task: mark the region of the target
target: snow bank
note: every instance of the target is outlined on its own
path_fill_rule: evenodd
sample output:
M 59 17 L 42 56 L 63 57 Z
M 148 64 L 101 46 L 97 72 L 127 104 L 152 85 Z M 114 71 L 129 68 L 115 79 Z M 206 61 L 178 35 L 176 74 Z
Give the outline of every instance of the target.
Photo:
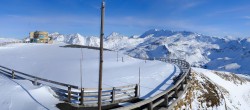
M 0 89 L 1 99 L 0 97 L 0 102 L 1 110 L 50 110 L 59 110 L 56 108 L 56 104 L 60 102 L 60 101 L 53 96 L 50 92 L 52 90 L 48 87 L 44 86 L 43 87 L 33 86 L 33 85 L 30 81 L 18 80 L 13 80 L 6 77 L 1 74 L 0 75 L 0 87 L 5 89 Z

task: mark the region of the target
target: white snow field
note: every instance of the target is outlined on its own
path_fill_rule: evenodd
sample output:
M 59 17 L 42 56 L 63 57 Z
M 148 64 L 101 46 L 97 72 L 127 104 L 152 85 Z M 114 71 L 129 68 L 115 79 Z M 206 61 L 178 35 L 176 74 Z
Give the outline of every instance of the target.
M 0 36 L 0 43 L 8 42 L 19 41 L 21 40 L 10 38 L 1 38 Z
M 226 107 L 227 105 L 227 109 L 236 110 L 249 110 L 250 106 L 250 82 L 248 81 L 240 80 L 234 77 L 233 78 L 227 77 L 224 78 L 214 73 L 215 71 L 208 70 L 199 68 L 192 68 L 193 70 L 199 74 L 202 74 L 209 78 L 209 79 L 219 87 L 220 87 L 220 91 L 222 91 L 224 96 L 224 103 L 226 102 L 226 105 L 225 104 L 221 104 L 221 106 L 216 108 L 219 109 L 225 109 L 225 105 Z M 231 76 L 232 73 L 224 72 L 219 73 L 223 76 Z M 195 106 L 197 105 L 193 105 L 191 106 Z M 243 75 L 238 75 L 241 76 Z
M 3 110 L 46 110 L 50 109 L 57 110 L 57 109 L 55 105 L 57 103 L 60 101 L 53 96 L 50 88 L 46 86 L 38 87 L 39 86 L 34 86 L 30 81 L 24 80 L 13 80 L 1 74 L 0 75 L 0 88 L 1 86 L 0 93 L 0 109 Z
M 0 65 L 20 71 L 29 74 L 43 78 L 74 85 L 80 86 L 80 70 L 81 48 L 69 48 L 59 47 L 67 44 L 62 43 L 56 44 L 11 44 L 0 48 Z M 180 70 L 176 65 L 174 65 L 159 61 L 146 61 L 133 58 L 119 53 L 119 60 L 117 63 L 117 53 L 113 51 L 104 51 L 104 57 L 103 84 L 103 88 L 108 87 L 115 87 L 139 83 L 139 66 L 141 70 L 141 81 L 140 98 L 148 98 L 166 89 L 172 85 L 172 77 L 179 74 Z M 53 109 L 58 109 L 54 107 L 60 101 L 53 96 L 53 93 L 49 87 L 45 86 L 33 86 L 31 82 L 23 80 L 13 80 L 0 75 L 0 86 L 5 89 L 0 89 L 0 94 L 3 95 L 0 99 L 0 104 L 4 106 L 4 109 L 19 110 L 17 107 L 23 108 L 26 110 L 46 109 L 44 108 Z M 99 51 L 91 49 L 83 49 L 83 84 L 82 82 L 84 88 L 97 88 L 98 86 Z M 12 101 L 14 97 L 16 101 Z M 122 63 L 122 56 L 124 61 Z

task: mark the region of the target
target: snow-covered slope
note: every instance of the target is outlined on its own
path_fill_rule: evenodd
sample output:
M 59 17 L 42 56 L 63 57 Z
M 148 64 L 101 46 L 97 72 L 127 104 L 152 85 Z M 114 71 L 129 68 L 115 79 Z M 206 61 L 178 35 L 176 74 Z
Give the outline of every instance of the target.
M 139 38 L 135 36 L 133 37 L 128 37 L 124 35 L 114 32 L 112 33 L 104 39 L 104 47 L 113 50 L 122 50 L 120 49 L 127 50 L 133 48 L 139 44 L 140 43 L 144 41 L 142 38 Z M 58 42 L 62 42 L 70 44 L 74 44 L 90 46 L 99 47 L 99 43 L 100 41 L 99 37 L 92 36 L 86 37 L 88 36 L 83 36 L 77 33 L 77 34 L 64 35 L 57 33 L 51 33 L 53 34 L 48 35 L 52 37 L 54 41 Z
M 82 84 L 84 88 L 98 88 L 99 51 L 92 49 L 83 49 L 83 57 L 81 54 L 81 49 L 77 48 L 61 47 L 67 44 L 62 43 L 50 44 L 40 44 L 32 43 L 30 44 L 10 44 L 4 47 L 0 47 L 0 65 L 43 78 L 74 85 L 80 86 L 80 65 L 79 63 L 81 58 L 83 58 L 82 71 L 83 69 L 83 82 Z M 139 83 L 139 67 L 140 69 L 140 98 L 149 98 L 172 86 L 173 81 L 172 78 L 180 73 L 179 68 L 175 65 L 159 61 L 147 61 L 136 59 L 118 52 L 118 62 L 117 59 L 117 52 L 113 51 L 104 51 L 103 76 L 103 88 L 115 87 Z M 43 86 L 33 86 L 30 81 L 20 80 L 13 80 L 5 77 L 0 74 L 0 87 L 5 89 L 0 89 L 0 94 L 4 94 L 5 96 L 0 98 L 0 105 L 4 105 L 4 110 L 10 109 L 15 110 L 23 109 L 28 110 L 42 110 L 47 108 L 52 110 L 56 109 L 55 104 L 59 103 L 59 99 L 54 98 L 50 88 Z M 19 99 L 17 100 L 13 100 L 13 96 Z
M 250 106 L 249 104 L 250 102 L 250 81 L 243 77 L 241 77 L 231 73 L 214 71 L 198 68 L 193 68 L 191 84 L 187 91 L 182 97 L 182 98 L 177 104 L 175 107 L 176 109 L 180 108 L 185 109 L 190 109 L 194 110 L 203 109 L 227 110 L 249 110 Z
M 168 57 L 173 58 L 186 59 L 192 66 L 208 68 L 208 69 L 228 71 L 232 72 L 239 73 L 249 74 L 250 69 L 247 62 L 250 62 L 250 45 L 249 38 L 241 39 L 229 37 L 221 38 L 208 36 L 196 33 L 184 31 L 177 31 L 161 30 L 153 29 L 155 30 L 150 30 L 146 32 L 139 37 L 147 39 L 135 48 L 127 51 L 127 54 L 137 57 Z
M 177 58 L 181 59 L 185 59 L 193 66 L 198 67 L 202 67 L 215 70 L 227 71 L 236 73 L 240 73 L 249 74 L 250 69 L 247 62 L 250 62 L 250 38 L 241 39 L 233 37 L 227 36 L 223 38 L 214 37 L 187 31 L 176 31 L 164 30 L 152 29 L 139 36 L 129 37 L 123 35 L 115 32 L 111 34 L 104 39 L 104 47 L 113 50 L 122 50 L 127 54 L 134 57 L 144 58 L 163 57 Z M 57 41 L 61 41 L 72 44 L 78 44 L 99 47 L 99 37 L 84 37 L 78 34 L 66 35 L 60 35 L 59 33 L 50 35 Z
M 113 32 L 114 33 L 112 33 L 106 38 L 104 42 L 105 42 L 104 47 L 109 49 L 116 50 L 127 50 L 133 48 L 139 44 L 139 43 L 143 42 L 143 39 L 139 38 L 131 38 L 121 34 Z
M 80 67 L 81 51 L 79 48 L 70 48 L 60 47 L 66 44 L 58 43 L 60 44 L 19 44 L 7 45 L 12 48 L 4 49 L 0 48 L 0 65 L 20 71 L 29 74 L 44 78 L 50 79 L 55 81 L 62 82 L 78 86 L 80 86 Z M 172 84 L 172 77 L 179 74 L 180 70 L 175 65 L 169 64 L 159 61 L 147 61 L 136 59 L 128 56 L 118 52 L 118 63 L 117 60 L 117 52 L 113 51 L 104 51 L 103 82 L 103 87 L 105 88 L 117 86 L 121 86 L 131 84 L 138 84 L 138 71 L 140 66 L 141 72 L 141 96 L 147 98 L 158 92 L 162 89 L 165 89 Z M 91 49 L 83 49 L 83 86 L 86 88 L 97 88 L 98 82 L 98 77 L 99 51 Z M 155 88 L 165 80 L 166 84 L 160 88 Z
M 3 110 L 58 110 L 55 104 L 61 102 L 53 96 L 53 92 L 52 91 L 49 87 L 45 86 L 34 86 L 30 81 L 20 80 L 14 80 L 7 77 L 1 74 L 0 75 L 0 85 L 1 87 L 0 92 L 1 96 L 0 101 L 0 109 Z

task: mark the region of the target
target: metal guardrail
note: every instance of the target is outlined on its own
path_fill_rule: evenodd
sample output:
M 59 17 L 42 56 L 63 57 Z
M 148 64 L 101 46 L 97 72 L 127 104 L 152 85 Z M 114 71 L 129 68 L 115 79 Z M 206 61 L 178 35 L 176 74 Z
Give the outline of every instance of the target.
M 115 110 L 123 110 L 140 109 L 145 109 L 152 110 L 157 107 L 162 107 L 170 109 L 172 109 L 167 107 L 172 107 L 176 102 L 173 100 L 178 98 L 178 94 L 185 89 L 187 89 L 187 81 L 189 76 L 191 72 L 191 68 L 189 63 L 184 60 L 174 59 L 158 58 L 156 59 L 148 59 L 151 60 L 158 60 L 166 62 L 175 64 L 179 67 L 181 71 L 179 79 L 174 85 L 167 90 L 158 94 L 151 98 L 140 101 L 136 103 L 131 104 L 123 107 L 115 108 Z M 186 84 L 185 88 L 184 85 L 184 84 Z

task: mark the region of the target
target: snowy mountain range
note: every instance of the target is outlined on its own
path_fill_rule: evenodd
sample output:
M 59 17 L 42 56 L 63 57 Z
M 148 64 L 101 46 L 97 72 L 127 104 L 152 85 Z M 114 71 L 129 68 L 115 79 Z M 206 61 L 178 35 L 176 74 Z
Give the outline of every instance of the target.
M 220 70 L 232 72 L 237 73 L 249 74 L 250 69 L 248 63 L 250 60 L 250 38 L 239 38 L 227 37 L 221 38 L 209 36 L 192 32 L 184 31 L 175 31 L 165 30 L 151 29 L 139 36 L 134 36 L 130 37 L 114 32 L 104 38 L 104 47 L 109 49 L 122 51 L 127 54 L 134 57 L 144 58 L 165 57 L 185 59 L 193 66 L 197 67 L 201 67 L 216 70 Z M 49 35 L 56 41 L 59 42 L 64 42 L 70 44 L 75 44 L 92 46 L 99 47 L 99 37 L 93 36 L 84 36 L 77 34 L 64 35 L 57 33 L 53 33 Z
M 144 90 L 144 93 L 147 89 L 157 87 L 150 82 L 148 80 L 161 83 L 160 78 L 165 78 L 164 74 L 174 70 L 173 66 L 163 64 L 162 66 L 151 63 L 156 61 L 149 63 L 142 61 L 135 63 L 135 59 L 128 56 L 143 58 L 165 57 L 185 59 L 195 67 L 192 67 L 191 80 L 187 90 L 183 94 L 174 109 L 190 109 L 195 110 L 199 109 L 234 110 L 248 110 L 250 101 L 250 82 L 249 73 L 250 69 L 248 63 L 250 60 L 250 38 L 232 38 L 228 37 L 222 38 L 208 36 L 192 32 L 163 30 L 152 29 L 139 36 L 133 36 L 129 37 L 115 32 L 105 37 L 104 44 L 105 48 L 125 53 L 125 62 L 116 62 L 116 52 L 108 51 L 113 54 L 106 55 L 106 61 L 114 62 L 107 64 L 108 72 L 115 69 L 121 73 L 118 77 L 114 71 L 114 79 L 118 78 L 114 81 L 121 81 L 120 83 L 116 83 L 112 80 L 106 80 L 105 84 L 120 84 L 136 82 L 138 78 L 134 72 L 130 72 L 135 66 L 148 65 L 147 67 L 142 68 L 143 73 L 153 73 L 148 76 L 144 76 L 146 85 L 140 87 L 148 88 Z M 70 78 L 77 79 L 73 77 L 78 75 L 71 75 L 71 77 L 66 77 L 67 73 L 78 74 L 78 62 L 80 57 L 75 57 L 81 53 L 76 49 L 67 49 L 65 51 L 59 47 L 65 43 L 99 47 L 99 37 L 91 36 L 84 36 L 77 34 L 63 35 L 59 33 L 53 33 L 48 36 L 53 37 L 55 45 L 37 44 L 17 44 L 4 46 L 0 48 L 1 61 L 2 65 L 14 68 L 27 73 L 32 73 L 46 77 L 58 79 L 58 75 L 53 75 L 52 73 L 60 73 L 60 77 L 67 78 L 63 82 L 67 81 L 76 85 L 79 84 L 79 80 L 69 80 Z M 0 101 L 3 110 L 11 108 L 15 110 L 31 108 L 36 108 L 41 106 L 33 101 L 21 87 L 6 77 L 0 74 L 0 85 L 7 89 L 0 90 L 0 93 L 5 95 Z M 18 84 L 26 88 L 29 93 L 36 98 L 47 107 L 56 110 L 55 104 L 60 102 L 52 95 L 50 87 L 45 86 L 37 87 L 28 81 L 18 81 Z M 89 53 L 84 55 L 86 68 L 97 67 L 98 63 L 98 52 L 86 49 L 84 53 Z M 97 82 L 94 77 L 89 78 L 85 77 L 84 81 L 89 83 L 83 86 L 96 86 Z M 17 40 L 11 39 L 0 38 L 0 42 L 9 42 Z M 12 100 L 10 96 L 15 95 L 18 94 L 16 100 Z M 121 67 L 117 64 L 124 64 L 129 67 Z M 248 75 L 234 74 L 229 72 L 249 74 Z M 163 72 L 158 71 L 162 69 L 167 69 Z M 19 87 L 17 90 L 13 91 L 15 87 Z M 195 68 L 196 67 L 201 67 L 209 69 Z M 91 71 L 87 71 L 84 73 L 91 73 Z M 93 73 L 97 73 L 95 68 Z M 56 42 L 65 42 L 59 44 Z M 65 65 L 66 61 L 70 63 Z M 166 83 L 164 87 L 170 84 Z M 52 69 L 53 72 L 49 73 Z M 159 72 L 160 74 L 155 74 Z M 94 81 L 94 83 L 89 82 Z

